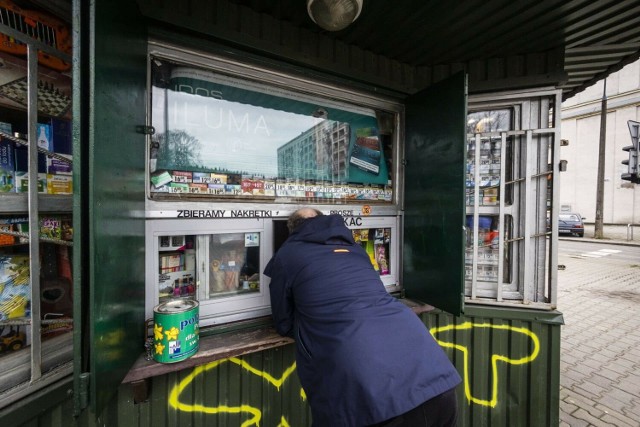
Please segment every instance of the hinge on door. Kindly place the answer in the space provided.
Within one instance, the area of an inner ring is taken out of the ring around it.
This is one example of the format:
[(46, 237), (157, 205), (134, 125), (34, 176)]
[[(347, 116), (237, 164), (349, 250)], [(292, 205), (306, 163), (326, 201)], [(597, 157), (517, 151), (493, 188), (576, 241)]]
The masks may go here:
[(154, 135), (155, 133), (155, 129), (153, 126), (139, 125), (140, 126), (136, 126), (136, 132), (141, 134), (148, 135)]
[(91, 374), (88, 372), (84, 372), (79, 375), (79, 386), (76, 413), (78, 413), (88, 407), (89, 401), (89, 387)]

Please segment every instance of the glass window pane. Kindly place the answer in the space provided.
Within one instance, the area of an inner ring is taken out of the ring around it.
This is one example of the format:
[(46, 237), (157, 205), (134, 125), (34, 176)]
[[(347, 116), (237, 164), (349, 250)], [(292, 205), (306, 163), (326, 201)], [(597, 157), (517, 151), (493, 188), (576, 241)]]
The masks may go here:
[(241, 80), (206, 70), (155, 58), (152, 62), (152, 123), (156, 131), (150, 152), (150, 190), (154, 198), (174, 194), (207, 197), (275, 199), (284, 203), (296, 198), (320, 203), (347, 199), (386, 202), (392, 201), (392, 148), (394, 115), (348, 104), (336, 102), (246, 80)]
[[(158, 279), (159, 303), (175, 298), (193, 298), (201, 301), (216, 299), (260, 292), (260, 274), (261, 270), (260, 257), (261, 234), (257, 232), (244, 232), (240, 233), (228, 233), (158, 237), (159, 248), (158, 259)], [(202, 264), (204, 268), (195, 268)]]

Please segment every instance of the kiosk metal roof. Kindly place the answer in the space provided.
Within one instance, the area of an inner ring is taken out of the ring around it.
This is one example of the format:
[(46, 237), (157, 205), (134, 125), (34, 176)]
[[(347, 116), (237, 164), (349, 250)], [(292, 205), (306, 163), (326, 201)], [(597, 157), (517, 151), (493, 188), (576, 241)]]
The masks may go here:
[(360, 16), (352, 25), (339, 32), (328, 32), (315, 25), (308, 15), (305, 0), (228, 0), (238, 5), (326, 36), (414, 67), (458, 63), (474, 60), (542, 52), (563, 48), (565, 55), (564, 69), (568, 78), (561, 86), (565, 100), (640, 57), (640, 1), (598, 0), (558, 0), (536, 1), (486, 0), (450, 1), (416, 0), (384, 1), (380, 0), (365, 0)]

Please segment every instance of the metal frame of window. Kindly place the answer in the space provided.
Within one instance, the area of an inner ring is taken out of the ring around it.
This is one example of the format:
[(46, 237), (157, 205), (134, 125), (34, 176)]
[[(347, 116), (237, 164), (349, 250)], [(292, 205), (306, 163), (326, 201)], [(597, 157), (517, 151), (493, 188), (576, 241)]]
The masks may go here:
[[(39, 332), (44, 322), (41, 318), (40, 303), (40, 242), (38, 217), (41, 205), (53, 207), (69, 206), (64, 203), (44, 201), (38, 194), (38, 161), (36, 153), (38, 152), (36, 131), (37, 123), (38, 50), (72, 63), (71, 57), (38, 40), (30, 38), (23, 33), (0, 23), (0, 32), (26, 45), (27, 49), (27, 88), (28, 92), (27, 119), (28, 123), (29, 179), (26, 211), (27, 209), (29, 218), (29, 255), (31, 311), (29, 326), (31, 338), (29, 364), (28, 369), (26, 358), (21, 354), (6, 355), (1, 362), (6, 368), (3, 375), (5, 379), (11, 378), (15, 379), (16, 384), (0, 394), (0, 409), (72, 373), (72, 346), (70, 333), (62, 339), (54, 339), (43, 343)], [(20, 195), (3, 195), (2, 199), (10, 199), (7, 203), (3, 200), (3, 213), (14, 213), (20, 208), (24, 207), (24, 198)], [(13, 135), (8, 135), (9, 139), (14, 139)]]
[[(398, 164), (402, 152), (400, 118), (403, 108), (399, 100), (372, 95), (364, 92), (357, 92), (350, 88), (334, 86), (318, 81), (313, 81), (295, 74), (262, 67), (212, 54), (186, 49), (163, 42), (150, 40), (148, 50), (149, 58), (156, 57), (208, 70), (239, 79), (246, 80), (246, 88), (251, 89), (252, 82), (259, 82), (260, 86), (271, 86), (297, 92), (306, 97), (311, 97), (338, 105), (370, 108), (390, 113), (396, 116), (396, 122), (393, 129), (394, 135), (392, 159), (393, 168), (392, 175), (394, 194), (391, 203), (371, 205), (371, 215), (401, 215), (401, 202), (403, 184), (401, 170)], [(147, 193), (145, 218), (149, 219), (174, 217), (173, 212), (184, 209), (208, 209), (211, 205), (212, 200), (194, 201), (184, 201), (176, 200), (164, 201), (151, 199)], [(264, 201), (219, 201), (230, 209), (264, 209)], [(278, 211), (283, 215), (293, 212), (295, 203), (268, 203), (274, 211)], [(360, 209), (364, 203), (344, 203), (338, 204), (340, 210)], [(149, 66), (147, 91), (151, 94), (151, 70)], [(147, 126), (152, 126), (150, 110), (147, 110)], [(329, 209), (332, 203), (320, 205), (320, 209)], [(149, 175), (149, 170), (147, 165), (147, 178)], [(310, 202), (302, 204), (314, 204)]]
[[(184, 49), (162, 42), (150, 41), (148, 49), (149, 62), (155, 58), (174, 62), (203, 69), (220, 74), (221, 78), (239, 80), (236, 84), (245, 89), (260, 91), (267, 87), (299, 93), (301, 97), (341, 108), (363, 108), (386, 112), (395, 116), (391, 175), (393, 179), (394, 193), (392, 201), (368, 206), (367, 221), (377, 221), (383, 226), (394, 230), (392, 254), (394, 274), (385, 283), (389, 292), (401, 292), (401, 262), (399, 250), (402, 245), (400, 229), (402, 222), (401, 198), (402, 178), (398, 162), (402, 150), (400, 126), (403, 107), (398, 101), (306, 79), (295, 74), (257, 66), (216, 55)], [(158, 233), (171, 234), (167, 224), (177, 224), (175, 234), (199, 234), (195, 231), (187, 233), (184, 229), (187, 224), (197, 224), (201, 227), (208, 223), (208, 229), (199, 228), (199, 232), (208, 231), (222, 231), (227, 227), (233, 227), (235, 219), (227, 217), (212, 221), (205, 219), (177, 219), (177, 211), (208, 210), (213, 206), (230, 211), (262, 210), (267, 209), (275, 213), (273, 219), (285, 219), (302, 205), (314, 207), (328, 213), (335, 210), (346, 216), (361, 216), (364, 205), (369, 205), (365, 199), (354, 202), (342, 200), (338, 203), (317, 203), (312, 200), (286, 203), (281, 201), (267, 202), (258, 199), (236, 200), (213, 199), (187, 200), (179, 198), (172, 200), (154, 199), (147, 188), (145, 216), (147, 225), (147, 251), (154, 246)], [(253, 307), (236, 308), (233, 301), (242, 299), (237, 296), (218, 301), (201, 302), (201, 325), (210, 325), (270, 314), (270, 309), (263, 302)], [(153, 286), (157, 279), (157, 271), (152, 267), (154, 258), (150, 256), (147, 262), (146, 281), (147, 285), (146, 308), (147, 316), (151, 313), (154, 306), (158, 304), (157, 291)], [(265, 219), (265, 225), (259, 230), (272, 240), (271, 220)], [(153, 126), (151, 110), (152, 102), (147, 102), (147, 126)], [(206, 309), (214, 303), (221, 307), (217, 316), (211, 315)], [(152, 93), (151, 63), (149, 63), (147, 90)], [(148, 136), (147, 157), (150, 157), (151, 136)], [(270, 258), (271, 248), (265, 248), (269, 255), (264, 262)], [(146, 177), (151, 174), (147, 163)]]
[[(471, 280), (467, 279), (465, 287), (465, 302), (494, 305), (516, 305), (520, 307), (543, 309), (555, 309), (557, 304), (557, 224), (555, 203), (558, 199), (558, 179), (559, 165), (554, 153), (558, 152), (560, 143), (559, 112), (562, 94), (554, 89), (493, 96), (489, 95), (470, 97), (468, 111), (482, 111), (514, 107), (515, 129), (509, 131), (468, 134), (468, 138), (476, 140), (473, 198), (473, 205), (467, 205), (467, 215), (473, 215), (473, 247)], [(501, 162), (498, 206), (480, 207), (479, 188), (480, 169), (479, 167), (481, 138), (501, 138)], [(478, 228), (480, 215), (498, 216), (499, 222), (498, 259), (497, 281), (478, 281)], [(513, 176), (507, 183), (505, 170), (507, 161), (512, 161)], [(551, 220), (551, 231), (546, 230), (547, 215)], [(507, 194), (512, 193), (512, 203), (506, 203)], [(505, 277), (505, 268), (509, 271), (510, 280)], [(550, 175), (552, 183), (549, 190), (547, 183)], [(505, 249), (510, 253), (507, 260)]]

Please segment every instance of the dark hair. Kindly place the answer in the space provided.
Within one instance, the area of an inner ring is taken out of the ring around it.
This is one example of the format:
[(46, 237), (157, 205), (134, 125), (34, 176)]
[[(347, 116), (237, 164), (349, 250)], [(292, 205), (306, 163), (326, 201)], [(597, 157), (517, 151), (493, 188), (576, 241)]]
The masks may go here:
[(323, 214), (322, 212), (316, 209), (310, 208), (302, 208), (297, 210), (289, 216), (287, 223), (287, 227), (290, 233), (291, 233), (304, 223), (308, 219), (318, 216), (322, 216)]

